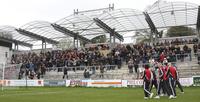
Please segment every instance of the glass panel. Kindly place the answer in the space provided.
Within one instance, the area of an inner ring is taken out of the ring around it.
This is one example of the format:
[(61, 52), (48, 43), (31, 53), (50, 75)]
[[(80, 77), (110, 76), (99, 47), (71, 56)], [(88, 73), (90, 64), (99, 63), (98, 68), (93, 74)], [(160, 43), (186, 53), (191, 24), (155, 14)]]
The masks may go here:
[(149, 14), (156, 27), (174, 26), (180, 25), (195, 24), (197, 15), (198, 6), (199, 5), (190, 3), (182, 2), (173, 2), (159, 1), (157, 2), (146, 10)]

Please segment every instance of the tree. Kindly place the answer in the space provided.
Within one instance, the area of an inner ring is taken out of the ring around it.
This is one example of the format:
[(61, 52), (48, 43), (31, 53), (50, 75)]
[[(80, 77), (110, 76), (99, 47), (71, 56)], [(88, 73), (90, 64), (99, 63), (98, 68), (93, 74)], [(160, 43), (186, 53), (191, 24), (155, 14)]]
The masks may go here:
[(195, 35), (195, 30), (194, 29), (190, 27), (180, 26), (176, 26), (174, 27), (170, 27), (167, 31), (167, 36), (170, 37), (186, 36), (187, 36)]
[(162, 29), (159, 33), (158, 31), (158, 38), (162, 38), (163, 36), (163, 31)]
[(150, 41), (151, 41), (149, 36), (140, 36), (136, 38), (136, 43), (150, 43)]
[(105, 43), (106, 41), (106, 35), (101, 35), (97, 36), (91, 39), (92, 42), (95, 43)]
[(80, 39), (80, 47), (83, 48), (84, 48), (84, 47), (87, 43), (88, 42), (82, 41)]
[(136, 39), (136, 43), (150, 43), (151, 39), (150, 41), (150, 30), (138, 30), (140, 31), (136, 31), (134, 36), (131, 37), (135, 39)]
[(63, 50), (66, 49), (73, 48), (73, 40), (69, 38), (65, 38), (61, 40), (60, 39), (58, 46), (57, 44), (58, 48), (62, 48)]

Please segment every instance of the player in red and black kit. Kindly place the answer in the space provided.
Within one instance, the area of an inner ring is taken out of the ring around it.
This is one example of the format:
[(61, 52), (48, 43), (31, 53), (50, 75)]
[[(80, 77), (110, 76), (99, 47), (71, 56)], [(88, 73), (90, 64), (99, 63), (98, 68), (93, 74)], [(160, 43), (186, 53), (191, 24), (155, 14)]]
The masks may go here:
[(143, 73), (142, 79), (144, 80), (143, 84), (145, 97), (143, 98), (145, 99), (152, 98), (153, 97), (153, 93), (151, 93), (150, 88), (150, 83), (152, 79), (150, 78), (152, 78), (152, 74), (149, 68), (149, 65), (145, 65), (145, 67), (144, 65), (145, 69)]
[(152, 79), (150, 85), (151, 85), (150, 88), (150, 92), (152, 90), (153, 86), (156, 88), (157, 91), (157, 86), (158, 86), (156, 73), (158, 66), (157, 67), (157, 62), (153, 62), (153, 65), (151, 69), (152, 75)]
[(182, 85), (180, 83), (179, 78), (179, 74), (178, 73), (180, 72), (177, 72), (177, 78), (174, 84), (175, 87), (175, 89), (177, 84), (179, 89), (180, 89), (181, 93), (184, 93)]
[(151, 69), (152, 77), (153, 77), (150, 84), (151, 85), (150, 88), (150, 92), (152, 90), (153, 86), (156, 88), (157, 91), (157, 85), (158, 87), (157, 80), (157, 79), (155, 71), (157, 69)]
[[(171, 63), (168, 63), (168, 68), (166, 75), (169, 78), (168, 81), (169, 81), (169, 85), (171, 90), (171, 93), (174, 96), (172, 98), (176, 98), (176, 89), (175, 89), (175, 85), (177, 84), (175, 82), (176, 82), (177, 79), (177, 72), (176, 72), (176, 68), (174, 66), (173, 67)], [(174, 84), (175, 83), (175, 84)]]
[[(170, 64), (168, 65), (168, 63), (164, 63), (165, 66), (164, 66), (164, 70), (163, 70), (163, 82), (164, 82), (164, 89), (169, 97), (169, 99), (171, 99), (175, 97), (173, 96), (174, 95), (173, 92), (172, 92), (173, 90), (172, 90), (172, 87), (171, 88), (172, 84), (170, 84), (171, 83), (171, 79), (170, 79), (171, 77), (169, 78), (169, 71), (171, 71), (169, 70), (170, 69), (170, 66), (169, 66)], [(170, 80), (169, 79), (170, 79)]]
[(176, 66), (175, 65), (175, 64), (172, 65), (176, 68), (177, 76), (177, 77), (174, 84), (174, 85), (176, 89), (176, 85), (178, 85), (179, 90), (180, 88), (181, 93), (184, 93), (183, 88), (179, 81), (179, 73)]
[(164, 94), (165, 93), (164, 84), (163, 78), (164, 76), (164, 69), (161, 63), (158, 63), (158, 69), (157, 69), (158, 71), (157, 75), (158, 73), (157, 78), (158, 85), (157, 90), (157, 96), (155, 97), (153, 97), (159, 99), (161, 94), (161, 88)]

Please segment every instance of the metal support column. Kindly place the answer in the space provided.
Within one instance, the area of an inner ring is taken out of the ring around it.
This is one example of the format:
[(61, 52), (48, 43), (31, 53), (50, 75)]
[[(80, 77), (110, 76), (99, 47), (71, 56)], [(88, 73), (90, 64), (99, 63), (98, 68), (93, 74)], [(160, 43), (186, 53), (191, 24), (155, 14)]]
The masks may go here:
[(46, 41), (44, 42), (45, 46), (44, 52), (46, 52), (47, 45)]
[(110, 40), (109, 38), (110, 44), (110, 48), (112, 48), (112, 35), (110, 33)]
[(155, 33), (154, 45), (155, 44), (158, 42), (158, 33)]
[(115, 46), (115, 42), (116, 36), (115, 38), (115, 33), (113, 33), (113, 49)]
[(42, 52), (44, 52), (44, 40), (42, 40)]
[(76, 43), (76, 38), (74, 36), (73, 43), (74, 48), (76, 48), (75, 41)]
[(17, 54), (17, 52), (18, 46), (17, 48), (18, 44), (16, 43), (14, 43), (14, 49), (13, 53), (16, 54)]
[(79, 46), (78, 45), (79, 40), (77, 38), (77, 42), (76, 40), (77, 44), (76, 43), (77, 50)]
[(197, 20), (196, 27), (198, 39), (198, 42), (200, 42), (200, 7), (199, 5), (198, 10)]
[(19, 45), (17, 43), (17, 50), (16, 48), (17, 52), (19, 49)]
[(150, 36), (150, 43), (148, 44), (153, 45), (154, 42), (153, 35), (154, 34), (152, 30)]
[(15, 52), (17, 48), (16, 44), (17, 45), (15, 42), (14, 46), (14, 50)]
[(198, 42), (200, 42), (200, 29), (197, 29)]

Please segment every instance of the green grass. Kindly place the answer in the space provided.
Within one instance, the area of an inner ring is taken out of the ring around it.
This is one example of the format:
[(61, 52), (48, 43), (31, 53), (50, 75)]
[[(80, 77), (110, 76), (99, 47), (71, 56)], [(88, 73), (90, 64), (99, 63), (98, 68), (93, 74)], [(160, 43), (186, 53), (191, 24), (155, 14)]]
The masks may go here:
[(177, 99), (173, 99), (169, 100), (168, 97), (161, 97), (161, 99), (153, 99), (145, 100), (143, 99), (144, 95), (143, 90), (142, 88), (76, 88), (56, 87), (40, 87), (36, 88), (27, 88), (29, 89), (24, 88), (14, 89), (10, 90), (0, 91), (0, 102), (200, 102), (200, 87), (194, 87), (184, 88), (185, 92), (184, 94), (180, 94), (180, 91), (177, 89), (178, 96)]

